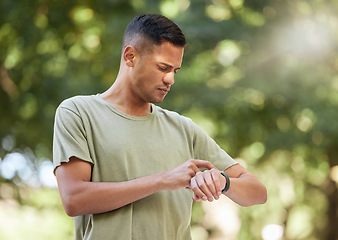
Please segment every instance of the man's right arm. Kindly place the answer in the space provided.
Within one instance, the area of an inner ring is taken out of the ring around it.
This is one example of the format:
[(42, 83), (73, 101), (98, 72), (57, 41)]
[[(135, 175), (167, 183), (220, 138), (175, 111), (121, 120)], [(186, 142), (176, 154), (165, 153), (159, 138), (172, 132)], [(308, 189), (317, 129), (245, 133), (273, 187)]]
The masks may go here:
[(92, 164), (72, 156), (69, 162), (61, 164), (55, 171), (62, 202), (67, 215), (72, 216), (101, 213), (114, 210), (133, 202), (146, 197), (162, 190), (175, 190), (183, 188), (189, 188), (191, 178), (195, 176), (198, 171), (199, 173), (199, 168), (215, 168), (210, 162), (206, 161), (191, 159), (173, 169), (168, 171), (123, 182), (91, 182)]

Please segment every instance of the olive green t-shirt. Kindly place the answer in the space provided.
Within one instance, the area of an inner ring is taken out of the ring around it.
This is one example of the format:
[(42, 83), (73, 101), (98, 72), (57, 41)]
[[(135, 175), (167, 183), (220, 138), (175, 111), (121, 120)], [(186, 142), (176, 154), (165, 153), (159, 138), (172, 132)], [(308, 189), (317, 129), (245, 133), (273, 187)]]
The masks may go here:
[[(224, 151), (203, 131), (189, 119), (171, 111), (165, 110), (152, 104), (152, 111), (149, 115), (142, 117), (129, 116), (119, 111), (97, 95), (73, 97), (62, 102), (56, 112), (54, 130), (53, 152), (54, 170), (63, 162), (68, 162), (70, 157), (74, 156), (85, 161), (92, 163), (92, 182), (116, 182), (125, 181), (170, 170), (192, 158), (207, 160), (214, 164), (218, 169), (223, 170), (237, 163)], [(185, 189), (175, 191), (161, 191), (118, 209), (109, 212), (75, 217), (75, 227), (76, 239), (113, 240), (182, 240), (191, 239), (190, 232), (190, 223), (193, 191)]]

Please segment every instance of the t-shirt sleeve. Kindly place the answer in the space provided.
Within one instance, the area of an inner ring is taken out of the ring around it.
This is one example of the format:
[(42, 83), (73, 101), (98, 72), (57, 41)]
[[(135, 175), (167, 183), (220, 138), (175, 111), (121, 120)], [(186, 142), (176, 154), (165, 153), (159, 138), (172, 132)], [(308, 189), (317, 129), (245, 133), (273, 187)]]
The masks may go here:
[(53, 148), (53, 158), (54, 170), (64, 162), (68, 162), (71, 157), (76, 157), (80, 159), (88, 162), (93, 163), (89, 152), (86, 134), (80, 114), (76, 110), (75, 106), (68, 103), (69, 104), (62, 103), (58, 108), (56, 112), (54, 125)]
[(193, 144), (194, 158), (204, 160), (210, 161), (216, 168), (220, 170), (224, 170), (238, 163), (231, 157), (222, 149), (220, 147), (209, 135), (196, 124), (192, 122), (194, 131), (193, 140)]

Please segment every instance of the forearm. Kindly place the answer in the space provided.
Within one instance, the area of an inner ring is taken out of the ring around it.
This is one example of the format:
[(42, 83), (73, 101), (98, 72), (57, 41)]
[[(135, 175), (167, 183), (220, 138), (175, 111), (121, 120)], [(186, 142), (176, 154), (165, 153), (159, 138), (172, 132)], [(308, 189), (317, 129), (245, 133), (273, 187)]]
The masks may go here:
[(70, 216), (74, 216), (90, 214), (101, 213), (114, 210), (155, 193), (164, 189), (164, 184), (162, 180), (161, 173), (123, 182), (101, 182), (79, 181), (75, 184), (67, 188), (63, 188), (60, 193), (66, 213)]
[[(224, 172), (230, 177), (230, 187), (225, 195), (238, 204), (242, 206), (250, 206), (258, 204), (264, 204), (267, 200), (267, 192), (265, 186), (251, 173), (246, 170), (238, 164), (228, 167)], [(226, 178), (223, 177), (217, 169), (216, 173), (208, 170), (197, 175), (191, 179), (191, 188), (195, 194), (193, 197), (193, 201), (212, 201), (215, 199), (217, 200), (221, 190), (225, 188), (226, 184)]]
[(64, 163), (55, 170), (57, 180), (60, 194), (63, 205), (66, 212), (69, 216), (74, 216), (99, 213), (111, 211), (119, 208), (160, 191), (163, 190), (176, 190), (184, 188), (189, 188), (191, 178), (195, 176), (196, 172), (200, 172), (199, 168), (206, 168), (210, 169), (215, 168), (210, 162), (196, 159), (191, 159), (185, 162), (173, 169), (168, 171), (147, 176), (128, 181), (120, 182), (91, 182), (92, 165), (88, 162), (82, 160), (75, 157), (71, 157), (69, 162)]
[(231, 184), (229, 190), (224, 194), (238, 204), (242, 206), (250, 206), (258, 204), (264, 204), (267, 200), (267, 191), (265, 187), (253, 174), (247, 172), (235, 178), (230, 178)]

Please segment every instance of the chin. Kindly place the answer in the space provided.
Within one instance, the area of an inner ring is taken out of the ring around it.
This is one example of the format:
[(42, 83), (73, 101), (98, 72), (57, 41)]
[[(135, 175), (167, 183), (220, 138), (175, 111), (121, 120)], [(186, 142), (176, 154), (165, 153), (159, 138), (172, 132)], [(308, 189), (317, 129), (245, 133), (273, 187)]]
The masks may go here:
[(164, 97), (163, 98), (151, 99), (153, 100), (149, 102), (156, 104), (157, 103), (162, 103), (164, 101)]
[(163, 102), (163, 98), (162, 100), (158, 100), (152, 101), (150, 102), (154, 104), (158, 103), (162, 103)]

